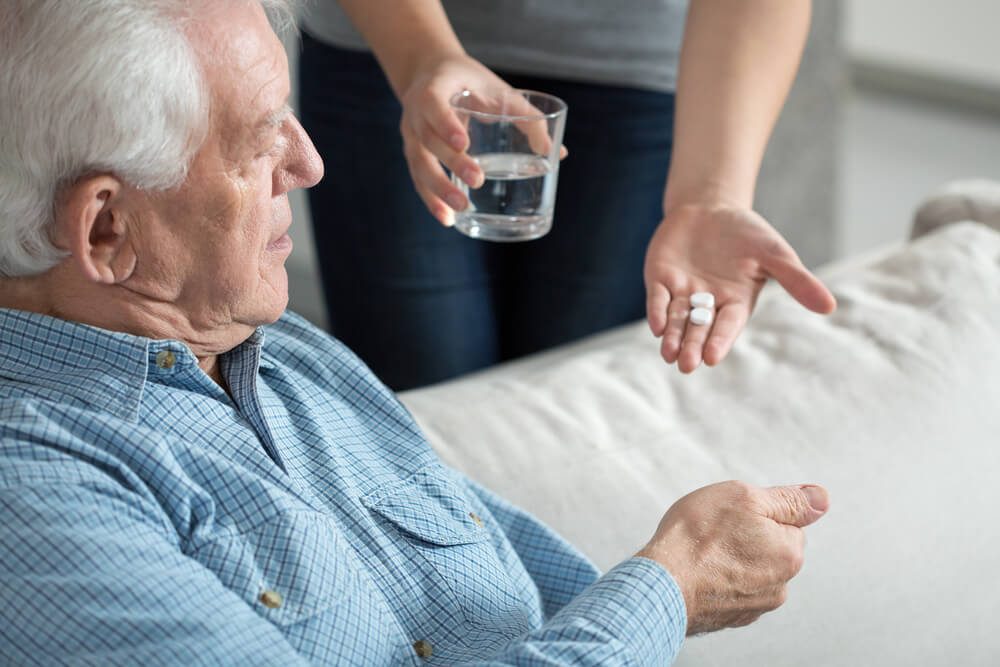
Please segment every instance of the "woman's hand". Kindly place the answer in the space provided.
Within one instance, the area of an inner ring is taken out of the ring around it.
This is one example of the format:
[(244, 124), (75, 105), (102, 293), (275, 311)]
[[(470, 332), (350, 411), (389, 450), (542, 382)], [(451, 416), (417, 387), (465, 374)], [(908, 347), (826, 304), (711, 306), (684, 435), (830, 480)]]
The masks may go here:
[[(801, 304), (814, 312), (828, 314), (837, 307), (833, 295), (802, 263), (793, 249), (763, 217), (750, 209), (719, 205), (681, 205), (668, 211), (649, 244), (645, 261), (644, 276), (647, 292), (647, 319), (653, 335), (662, 336), (661, 355), (669, 364), (676, 361), (681, 372), (690, 373), (703, 361), (710, 366), (719, 363), (726, 355), (749, 319), (758, 295), (768, 278), (774, 278)], [(711, 292), (715, 297), (715, 317), (710, 325), (688, 325), (689, 297), (696, 292)]]
[(451, 181), (443, 169), (442, 164), (469, 186), (475, 188), (482, 185), (484, 176), (478, 164), (466, 152), (469, 140), (466, 128), (449, 105), (451, 97), (464, 90), (473, 90), (480, 94), (499, 97), (511, 87), (479, 62), (469, 56), (453, 54), (424, 67), (413, 79), (401, 96), (403, 111), (400, 128), (404, 144), (404, 153), (416, 190), (432, 215), (444, 225), (450, 226), (454, 220), (454, 211), (464, 210), (468, 204), (466, 196)]

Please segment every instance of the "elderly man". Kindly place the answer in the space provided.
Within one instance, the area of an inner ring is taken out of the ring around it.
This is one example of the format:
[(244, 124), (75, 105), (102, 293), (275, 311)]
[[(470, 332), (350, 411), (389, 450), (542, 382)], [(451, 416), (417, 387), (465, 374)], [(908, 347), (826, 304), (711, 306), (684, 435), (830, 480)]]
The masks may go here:
[(760, 489), (730, 482), (701, 489), (674, 504), (642, 551), (601, 577), (581, 555), (534, 519), (439, 463), (406, 411), (348, 350), (285, 309), (290, 189), (315, 185), (323, 170), (309, 139), (289, 110), (287, 60), (260, 4), (251, 0), (87, 0), (8, 0), (0, 6), (0, 509), (0, 654), (15, 664), (522, 664), (667, 664), (675, 657), (685, 634), (744, 624), (779, 605), (801, 563), (804, 527), (827, 511), (826, 493), (818, 486)]

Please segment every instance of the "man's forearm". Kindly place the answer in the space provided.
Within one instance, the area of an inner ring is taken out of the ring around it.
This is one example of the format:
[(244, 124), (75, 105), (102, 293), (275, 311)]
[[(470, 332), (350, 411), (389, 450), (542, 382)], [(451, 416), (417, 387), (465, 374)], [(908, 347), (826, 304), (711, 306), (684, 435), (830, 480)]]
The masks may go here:
[(341, 6), (352, 22), (368, 43), (386, 74), (397, 96), (401, 97), (416, 74), (428, 63), (448, 55), (463, 54), (464, 50), (454, 32), (439, 0), (339, 0)]
[(685, 203), (718, 202), (751, 208), (757, 175), (770, 134), (794, 79), (808, 32), (811, 0), (691, 0), (679, 69), (673, 155), (664, 201), (665, 212)]

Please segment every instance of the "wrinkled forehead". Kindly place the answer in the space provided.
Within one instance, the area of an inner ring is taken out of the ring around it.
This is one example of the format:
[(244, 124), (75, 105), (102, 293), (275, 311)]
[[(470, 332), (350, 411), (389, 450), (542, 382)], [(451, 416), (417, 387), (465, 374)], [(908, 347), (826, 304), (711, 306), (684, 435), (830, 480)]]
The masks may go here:
[(207, 9), (187, 24), (186, 31), (200, 61), (210, 100), (210, 134), (219, 134), (224, 144), (253, 138), (261, 121), (282, 107), (289, 94), (288, 64), (283, 46), (271, 27), (264, 11), (257, 2), (206, 3)]

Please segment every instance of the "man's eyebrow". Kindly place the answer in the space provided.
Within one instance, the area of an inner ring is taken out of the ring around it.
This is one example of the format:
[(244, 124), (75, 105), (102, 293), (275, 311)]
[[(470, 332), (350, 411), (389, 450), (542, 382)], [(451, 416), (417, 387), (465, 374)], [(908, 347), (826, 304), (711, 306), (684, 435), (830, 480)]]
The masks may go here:
[(274, 128), (280, 127), (285, 120), (292, 114), (292, 109), (289, 103), (285, 102), (279, 109), (269, 113), (258, 123), (257, 128), (258, 133), (262, 133)]

